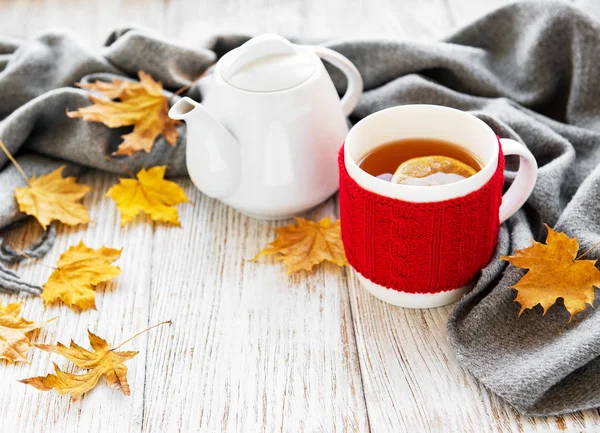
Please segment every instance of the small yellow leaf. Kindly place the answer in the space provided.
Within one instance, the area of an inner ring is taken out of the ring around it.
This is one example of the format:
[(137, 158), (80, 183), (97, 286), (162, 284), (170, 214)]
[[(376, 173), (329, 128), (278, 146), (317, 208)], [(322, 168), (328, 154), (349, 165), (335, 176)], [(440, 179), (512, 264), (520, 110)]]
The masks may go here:
[(311, 271), (314, 266), (324, 261), (328, 261), (342, 267), (347, 264), (341, 237), (340, 220), (334, 222), (328, 217), (321, 219), (318, 223), (299, 217), (294, 217), (298, 225), (292, 224), (274, 229), (278, 233), (278, 237), (252, 259), (254, 261), (265, 255), (278, 254), (277, 260), (285, 262), (289, 274), (302, 270)]
[(93, 104), (79, 109), (73, 112), (66, 112), (70, 118), (82, 118), (87, 121), (99, 122), (111, 128), (116, 128), (126, 126), (133, 126), (133, 131), (123, 136), (124, 140), (119, 146), (115, 154), (120, 155), (131, 155), (137, 151), (142, 150), (149, 153), (158, 136), (162, 134), (167, 142), (173, 146), (176, 145), (178, 134), (174, 127), (182, 122), (169, 118), (168, 113), (169, 108), (168, 99), (163, 93), (162, 84), (153, 80), (150, 75), (143, 71), (139, 71), (140, 82), (132, 82), (116, 79), (111, 83), (98, 82), (90, 84), (79, 84), (80, 87), (99, 92), (112, 99), (120, 98), (119, 102), (90, 95)]
[(121, 274), (121, 269), (111, 264), (120, 256), (121, 250), (102, 247), (96, 250), (89, 248), (81, 241), (78, 245), (70, 247), (66, 252), (62, 254), (57, 263), (56, 268), (44, 285), (41, 296), (46, 306), (53, 303), (61, 302), (71, 307), (77, 307), (83, 310), (95, 307), (95, 295), (94, 286), (102, 282), (108, 281)]
[(18, 362), (27, 362), (27, 354), (28, 350), (32, 345), (29, 337), (32, 332), (40, 328), (50, 321), (43, 323), (35, 323), (19, 316), (23, 303), (13, 303), (3, 307), (0, 301), (0, 359), (6, 360), (11, 363)]
[(174, 182), (165, 180), (164, 177), (166, 166), (151, 167), (149, 170), (143, 169), (137, 173), (137, 179), (120, 179), (120, 184), (111, 187), (106, 195), (114, 199), (121, 214), (121, 225), (123, 226), (134, 219), (138, 213), (143, 212), (149, 215), (152, 220), (171, 224), (179, 226), (179, 219), (178, 210), (173, 206), (189, 201), (183, 189)]
[(579, 247), (578, 239), (568, 237), (565, 233), (556, 232), (546, 225), (548, 232), (546, 244), (533, 241), (531, 246), (521, 250), (517, 250), (513, 256), (505, 256), (500, 258), (529, 271), (512, 287), (518, 292), (515, 301), (521, 305), (520, 314), (526, 309), (541, 305), (545, 313), (559, 298), (563, 299), (565, 307), (570, 314), (572, 319), (574, 315), (586, 309), (588, 304), (593, 305), (595, 295), (593, 286), (600, 287), (600, 271), (595, 267), (596, 260), (576, 260)]
[(36, 345), (36, 347), (44, 351), (58, 354), (70, 360), (78, 367), (89, 371), (81, 374), (74, 374), (63, 372), (54, 364), (55, 374), (24, 379), (20, 381), (43, 391), (55, 389), (62, 395), (69, 393), (74, 400), (81, 398), (83, 394), (96, 387), (100, 378), (104, 377), (110, 387), (121, 390), (126, 395), (130, 395), (130, 389), (127, 379), (127, 369), (124, 362), (136, 356), (138, 352), (132, 351), (118, 352), (111, 348), (105, 340), (88, 331), (88, 335), (93, 351), (89, 351), (79, 346), (72, 341), (69, 348), (60, 343), (56, 345)]
[(44, 229), (53, 221), (56, 220), (68, 225), (74, 225), (86, 223), (90, 221), (89, 215), (86, 209), (79, 201), (88, 192), (93, 189), (89, 186), (76, 183), (76, 177), (62, 177), (63, 166), (46, 175), (37, 178), (33, 176), (29, 181), (29, 185), (15, 189), (15, 197), (22, 212), (35, 217)]

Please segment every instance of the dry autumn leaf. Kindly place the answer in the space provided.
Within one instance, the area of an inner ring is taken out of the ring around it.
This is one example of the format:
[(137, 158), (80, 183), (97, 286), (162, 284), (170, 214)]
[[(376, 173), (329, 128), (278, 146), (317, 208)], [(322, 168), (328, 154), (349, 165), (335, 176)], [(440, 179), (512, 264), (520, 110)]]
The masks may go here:
[(69, 393), (73, 400), (78, 400), (87, 392), (96, 387), (100, 378), (104, 377), (110, 387), (120, 390), (126, 395), (130, 395), (130, 389), (127, 379), (127, 367), (123, 363), (137, 355), (137, 351), (118, 352), (117, 350), (125, 344), (143, 333), (158, 326), (171, 323), (169, 320), (143, 330), (115, 347), (111, 349), (106, 341), (88, 330), (88, 336), (93, 352), (83, 348), (71, 341), (69, 348), (60, 343), (56, 345), (34, 345), (39, 349), (49, 352), (58, 354), (73, 362), (76, 366), (87, 371), (81, 374), (74, 374), (61, 371), (53, 362), (55, 373), (21, 380), (22, 383), (30, 385), (42, 391), (56, 390), (62, 395)]
[(29, 337), (33, 331), (37, 330), (53, 319), (43, 323), (35, 323), (19, 316), (23, 303), (14, 303), (8, 304), (5, 308), (0, 301), (0, 358), (12, 363), (17, 362), (27, 362), (27, 353), (32, 344)]
[[(140, 70), (138, 74), (141, 82), (131, 82), (118, 79), (114, 79), (112, 83), (97, 82), (88, 84), (78, 83), (80, 87), (99, 92), (105, 95), (108, 99), (91, 95), (89, 96), (94, 104), (66, 114), (72, 118), (82, 118), (87, 121), (99, 122), (111, 128), (116, 128), (126, 126), (133, 126), (133, 132), (122, 136), (123, 140), (114, 154), (121, 155), (131, 155), (137, 151), (142, 150), (149, 152), (158, 136), (162, 134), (167, 142), (173, 146), (176, 145), (178, 135), (175, 126), (182, 122), (168, 118), (168, 99), (163, 93), (162, 84), (153, 80), (150, 75)], [(119, 101), (114, 101), (110, 99), (119, 99)]]
[(347, 264), (341, 237), (340, 220), (334, 222), (328, 217), (322, 219), (318, 222), (309, 221), (300, 217), (294, 217), (298, 225), (292, 224), (274, 229), (278, 233), (278, 237), (252, 259), (254, 261), (265, 255), (278, 254), (277, 260), (285, 262), (289, 274), (302, 270), (311, 271), (314, 266), (324, 261), (328, 261), (342, 267)]
[(59, 221), (68, 225), (75, 225), (90, 222), (88, 211), (79, 201), (93, 188), (87, 185), (77, 184), (75, 177), (62, 177), (64, 166), (38, 178), (34, 175), (30, 180), (11, 153), (1, 140), (0, 147), (20, 173), (27, 184), (25, 187), (15, 188), (14, 196), (19, 206), (20, 211), (35, 217), (44, 229), (53, 221)]
[(559, 298), (563, 299), (565, 307), (572, 317), (587, 308), (587, 304), (592, 305), (594, 300), (594, 286), (600, 287), (600, 271), (595, 267), (596, 260), (580, 260), (577, 256), (579, 246), (577, 238), (570, 238), (565, 233), (556, 232), (546, 225), (548, 232), (546, 244), (533, 241), (531, 246), (521, 250), (517, 250), (513, 256), (505, 256), (500, 258), (529, 271), (512, 287), (518, 292), (515, 300), (522, 306), (519, 315), (526, 309), (533, 308), (540, 303), (545, 313)]
[(28, 182), (28, 186), (15, 189), (15, 197), (19, 205), (20, 211), (35, 217), (44, 229), (54, 220), (71, 226), (90, 222), (88, 211), (79, 201), (88, 192), (93, 189), (89, 186), (76, 183), (76, 177), (62, 177), (63, 166), (46, 175), (37, 178), (33, 176)]
[(120, 179), (120, 184), (112, 186), (105, 195), (114, 199), (121, 214), (121, 225), (123, 226), (134, 219), (138, 213), (143, 212), (149, 215), (152, 220), (171, 224), (179, 226), (179, 219), (178, 210), (173, 206), (189, 201), (183, 189), (174, 182), (165, 180), (164, 177), (166, 166), (151, 167), (149, 170), (143, 169), (137, 173), (137, 179)]
[(112, 279), (121, 273), (121, 269), (111, 264), (120, 256), (121, 250), (103, 247), (96, 250), (89, 248), (81, 241), (78, 245), (72, 246), (60, 256), (55, 269), (43, 287), (43, 291), (41, 295), (45, 305), (61, 302), (71, 307), (77, 307), (82, 310), (95, 308), (95, 292), (93, 286)]
[(55, 389), (62, 395), (69, 393), (75, 401), (96, 386), (100, 377), (104, 377), (108, 385), (114, 388), (119, 389), (126, 395), (130, 395), (130, 388), (127, 381), (127, 369), (124, 362), (134, 357), (138, 352), (131, 351), (125, 352), (118, 352), (110, 348), (105, 340), (88, 331), (89, 340), (93, 351), (89, 351), (79, 346), (71, 340), (69, 348), (60, 343), (56, 345), (36, 345), (36, 347), (47, 352), (56, 353), (70, 360), (79, 368), (89, 370), (82, 374), (73, 374), (61, 371), (54, 363), (55, 374), (24, 379), (20, 381), (43, 391)]

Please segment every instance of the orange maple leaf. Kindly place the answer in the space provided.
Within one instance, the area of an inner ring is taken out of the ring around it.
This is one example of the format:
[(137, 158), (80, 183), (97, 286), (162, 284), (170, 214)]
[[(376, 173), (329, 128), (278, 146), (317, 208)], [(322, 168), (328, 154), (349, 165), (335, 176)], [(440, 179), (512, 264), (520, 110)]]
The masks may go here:
[(548, 232), (546, 244), (533, 241), (531, 246), (514, 252), (514, 256), (504, 256), (500, 258), (520, 268), (529, 270), (512, 288), (518, 291), (515, 301), (522, 305), (519, 315), (526, 309), (541, 305), (545, 313), (559, 298), (563, 299), (565, 308), (570, 312), (571, 319), (578, 313), (586, 309), (588, 304), (593, 305), (595, 295), (593, 286), (600, 287), (600, 271), (595, 267), (596, 260), (581, 260), (577, 256), (579, 246), (577, 238), (570, 238), (566, 234), (555, 231), (546, 225)]
[(61, 394), (71, 393), (72, 399), (76, 400), (96, 386), (100, 377), (104, 377), (108, 385), (114, 388), (119, 389), (126, 395), (130, 395), (130, 389), (127, 379), (127, 369), (124, 362), (136, 356), (138, 352), (133, 351), (123, 352), (118, 352), (112, 349), (105, 340), (88, 331), (89, 340), (93, 351), (89, 351), (79, 346), (72, 341), (69, 348), (60, 343), (56, 345), (34, 345), (39, 349), (61, 355), (73, 362), (78, 367), (89, 371), (82, 374), (73, 374), (61, 371), (54, 363), (55, 374), (51, 374), (21, 380), (19, 381), (44, 391), (55, 389)]
[(278, 234), (277, 238), (251, 260), (255, 261), (263, 256), (277, 254), (277, 259), (284, 262), (287, 266), (288, 273), (293, 273), (302, 270), (311, 271), (314, 266), (324, 261), (328, 261), (342, 267), (347, 264), (341, 237), (340, 220), (333, 222), (330, 217), (323, 218), (318, 222), (309, 221), (300, 217), (295, 217), (296, 223), (274, 229)]
[[(163, 93), (162, 83), (153, 80), (150, 75), (140, 70), (138, 74), (141, 82), (131, 82), (114, 78), (112, 83), (99, 82), (86, 84), (78, 83), (79, 87), (102, 93), (106, 98), (89, 95), (94, 104), (66, 114), (72, 118), (82, 118), (87, 121), (99, 122), (111, 128), (130, 126), (134, 127), (132, 132), (122, 136), (124, 140), (119, 146), (115, 154), (130, 156), (137, 151), (143, 150), (149, 153), (157, 137), (162, 134), (167, 142), (173, 146), (176, 145), (178, 134), (174, 127), (182, 122), (168, 118), (168, 99)], [(119, 98), (119, 101), (110, 100)]]
[(19, 381), (43, 391), (57, 390), (61, 395), (70, 394), (73, 400), (79, 399), (87, 392), (96, 387), (100, 378), (104, 377), (110, 387), (121, 390), (126, 395), (130, 395), (130, 389), (127, 379), (127, 368), (124, 363), (137, 355), (137, 351), (118, 352), (117, 349), (138, 336), (156, 327), (167, 324), (171, 324), (170, 320), (152, 326), (136, 334), (115, 347), (111, 348), (106, 341), (88, 330), (88, 336), (92, 351), (83, 348), (72, 341), (68, 347), (59, 342), (55, 345), (39, 344), (34, 347), (44, 351), (58, 354), (73, 362), (76, 366), (87, 371), (81, 374), (75, 374), (64, 372), (53, 362), (55, 373), (21, 380)]
[(29, 338), (33, 332), (37, 330), (56, 318), (51, 319), (43, 323), (35, 323), (24, 318), (20, 314), (23, 303), (12, 303), (5, 306), (5, 308), (0, 301), (0, 358), (11, 363), (19, 362), (23, 362), (27, 363), (27, 353), (32, 344)]

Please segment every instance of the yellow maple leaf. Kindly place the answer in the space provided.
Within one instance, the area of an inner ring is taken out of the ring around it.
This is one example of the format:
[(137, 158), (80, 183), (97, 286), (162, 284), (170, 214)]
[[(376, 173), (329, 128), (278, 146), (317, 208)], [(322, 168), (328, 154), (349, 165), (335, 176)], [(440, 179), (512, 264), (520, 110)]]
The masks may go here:
[(93, 286), (112, 279), (121, 273), (121, 269), (111, 264), (120, 256), (121, 250), (103, 247), (96, 250), (89, 248), (81, 241), (78, 245), (72, 246), (60, 256), (55, 269), (43, 287), (43, 291), (41, 295), (45, 305), (61, 302), (71, 307), (77, 307), (82, 310), (95, 308), (95, 292)]
[(53, 221), (57, 220), (68, 225), (75, 225), (89, 222), (89, 215), (86, 209), (79, 201), (85, 194), (93, 189), (87, 185), (77, 184), (74, 177), (63, 178), (62, 173), (64, 166), (38, 178), (34, 175), (30, 180), (23, 169), (10, 152), (4, 143), (0, 139), (0, 148), (6, 155), (20, 173), (28, 186), (15, 188), (14, 195), (19, 207), (20, 211), (35, 217), (44, 229)]
[(34, 175), (28, 182), (28, 186), (16, 188), (15, 195), (20, 211), (35, 217), (44, 229), (53, 221), (56, 220), (71, 226), (90, 222), (88, 211), (79, 201), (88, 192), (92, 190), (90, 186), (76, 183), (76, 177), (62, 177), (64, 166), (38, 178)]
[(183, 189), (174, 182), (165, 180), (164, 177), (166, 166), (159, 166), (148, 169), (142, 169), (137, 174), (137, 179), (126, 179), (120, 178), (120, 184), (112, 186), (106, 194), (115, 201), (121, 214), (121, 225), (123, 226), (134, 219), (138, 213), (143, 212), (149, 215), (152, 220), (180, 226), (178, 210), (173, 206), (189, 201)]
[(546, 244), (533, 241), (531, 246), (514, 252), (514, 256), (505, 256), (500, 258), (529, 271), (512, 287), (518, 292), (515, 301), (522, 305), (519, 315), (526, 309), (541, 305), (545, 313), (559, 298), (563, 299), (565, 308), (569, 311), (572, 320), (574, 315), (586, 309), (587, 304), (593, 305), (594, 298), (594, 286), (600, 287), (600, 271), (595, 267), (596, 260), (579, 260), (577, 256), (579, 246), (577, 238), (570, 238), (565, 233), (556, 232), (546, 225), (548, 232)]
[[(89, 95), (94, 104), (84, 107), (72, 112), (66, 112), (70, 118), (82, 118), (87, 121), (99, 122), (111, 128), (130, 126), (134, 127), (132, 132), (122, 136), (123, 140), (114, 154), (121, 155), (131, 155), (137, 151), (143, 150), (149, 153), (157, 137), (162, 134), (167, 142), (173, 146), (176, 145), (178, 135), (175, 126), (182, 123), (168, 117), (168, 99), (163, 93), (162, 84), (153, 80), (150, 75), (140, 70), (138, 74), (141, 82), (132, 82), (116, 79), (111, 83), (107, 83), (77, 84), (81, 87), (102, 93), (109, 99)], [(120, 101), (110, 100), (116, 98)]]
[(73, 374), (61, 371), (58, 366), (54, 363), (55, 374), (51, 374), (20, 380), (20, 382), (30, 385), (40, 390), (45, 391), (55, 389), (62, 395), (69, 393), (74, 400), (81, 398), (83, 394), (91, 390), (97, 385), (100, 378), (104, 377), (108, 385), (121, 391), (126, 395), (130, 395), (130, 389), (127, 379), (127, 367), (123, 363), (137, 355), (137, 351), (118, 352), (110, 347), (105, 340), (88, 331), (89, 340), (93, 351), (89, 351), (79, 346), (71, 340), (69, 348), (60, 343), (56, 345), (34, 345), (39, 349), (49, 352), (58, 354), (70, 360), (78, 367), (89, 371), (82, 374)]
[(333, 222), (330, 217), (323, 218), (318, 222), (309, 221), (300, 217), (295, 217), (297, 225), (293, 224), (274, 229), (278, 233), (278, 237), (252, 259), (254, 261), (265, 255), (279, 254), (277, 259), (286, 263), (288, 273), (293, 273), (302, 270), (311, 271), (314, 266), (324, 261), (328, 261), (342, 267), (347, 264), (341, 237), (340, 220)]
[(11, 303), (4, 307), (0, 301), (0, 358), (12, 363), (17, 362), (28, 362), (26, 358), (28, 350), (32, 345), (30, 338), (32, 332), (40, 328), (55, 318), (43, 323), (35, 323), (19, 316), (21, 311), (22, 303)]

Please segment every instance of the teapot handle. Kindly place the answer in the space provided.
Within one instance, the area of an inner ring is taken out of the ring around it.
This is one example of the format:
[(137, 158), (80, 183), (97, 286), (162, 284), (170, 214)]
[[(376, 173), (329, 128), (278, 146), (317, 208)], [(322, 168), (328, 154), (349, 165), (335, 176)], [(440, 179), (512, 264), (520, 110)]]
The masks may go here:
[(321, 58), (326, 60), (339, 69), (346, 75), (348, 84), (346, 92), (341, 100), (341, 106), (345, 116), (349, 116), (355, 108), (363, 91), (363, 80), (357, 68), (344, 56), (333, 50), (319, 46), (311, 46), (310, 49)]

